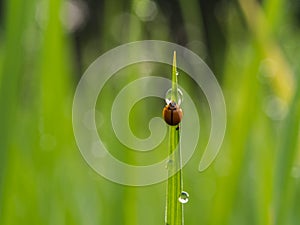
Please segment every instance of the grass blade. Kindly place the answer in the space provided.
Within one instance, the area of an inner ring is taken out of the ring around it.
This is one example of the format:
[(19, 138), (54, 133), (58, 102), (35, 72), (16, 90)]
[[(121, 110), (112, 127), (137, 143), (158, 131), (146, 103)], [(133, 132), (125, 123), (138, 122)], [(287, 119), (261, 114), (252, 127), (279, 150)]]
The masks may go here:
[[(180, 132), (179, 125), (174, 126), (169, 126), (169, 156), (170, 154), (168, 165), (168, 173), (173, 175), (168, 179), (167, 186), (166, 204), (165, 221), (165, 225), (180, 225), (184, 224), (183, 213), (183, 207), (182, 203), (178, 200), (180, 195), (182, 191), (183, 184), (182, 177), (181, 163), (180, 140)], [(177, 81), (176, 58), (176, 52), (174, 52), (172, 74), (172, 88), (171, 101), (178, 102), (178, 86)]]

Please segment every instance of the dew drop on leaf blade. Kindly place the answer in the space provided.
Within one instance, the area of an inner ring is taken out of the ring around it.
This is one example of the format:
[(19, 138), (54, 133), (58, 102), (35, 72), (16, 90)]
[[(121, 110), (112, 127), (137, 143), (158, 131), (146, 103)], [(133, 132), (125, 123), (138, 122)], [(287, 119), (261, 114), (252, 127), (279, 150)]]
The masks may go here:
[(187, 192), (183, 191), (180, 193), (179, 199), (178, 197), (179, 202), (183, 203), (184, 204), (188, 202), (189, 200), (189, 194)]
[[(172, 102), (171, 97), (172, 99), (171, 95), (172, 97), (172, 88), (170, 89), (166, 92), (165, 102), (168, 104)], [(182, 92), (178, 87), (177, 91), (178, 89), (178, 96), (177, 94), (178, 98), (176, 104), (180, 106), (183, 100), (183, 94)]]

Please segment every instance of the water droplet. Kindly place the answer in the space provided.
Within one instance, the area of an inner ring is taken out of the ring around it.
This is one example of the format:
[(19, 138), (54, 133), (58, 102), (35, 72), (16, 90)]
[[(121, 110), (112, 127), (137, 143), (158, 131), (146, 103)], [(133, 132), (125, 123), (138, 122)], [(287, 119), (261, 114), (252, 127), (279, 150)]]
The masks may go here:
[(171, 169), (173, 166), (174, 165), (173, 160), (171, 160), (171, 159), (167, 161), (165, 168), (167, 169)]
[(179, 74), (179, 72), (177, 70), (176, 73), (177, 77)]
[[(170, 89), (166, 92), (166, 96), (165, 100), (167, 104), (171, 103), (172, 89)], [(183, 94), (181, 90), (179, 88), (178, 90), (178, 101), (176, 103), (177, 105), (181, 105), (181, 104), (183, 100)]]
[(183, 191), (180, 193), (179, 199), (178, 197), (179, 202), (183, 203), (184, 204), (188, 202), (189, 200), (189, 194), (187, 192)]

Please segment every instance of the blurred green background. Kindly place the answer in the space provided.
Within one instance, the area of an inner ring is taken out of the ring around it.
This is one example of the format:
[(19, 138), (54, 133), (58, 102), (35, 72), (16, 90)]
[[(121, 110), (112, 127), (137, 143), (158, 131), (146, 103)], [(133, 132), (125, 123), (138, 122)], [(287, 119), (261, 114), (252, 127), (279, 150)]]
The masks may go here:
[[(198, 152), (184, 169), (184, 185), (190, 196), (190, 201), (185, 206), (185, 224), (190, 225), (300, 225), (300, 119), (299, 63), (300, 59), (300, 4), (298, 0), (246, 0), (228, 1), (182, 0), (172, 1), (126, 0), (122, 1), (108, 0), (28, 0), (1, 0), (0, 5), (0, 220), (0, 225), (41, 224), (80, 224), (89, 225), (104, 224), (147, 225), (164, 224), (165, 182), (145, 187), (127, 187), (107, 181), (94, 172), (82, 158), (75, 142), (72, 129), (72, 101), (76, 86), (85, 69), (101, 54), (121, 44), (136, 40), (155, 39), (178, 43), (197, 53), (211, 68), (222, 87), (226, 101), (228, 117), (227, 131), (220, 154), (207, 171), (199, 173), (197, 168), (209, 131), (209, 110), (203, 97), (192, 82), (183, 77), (179, 82), (202, 99), (198, 104), (200, 119), (204, 125)], [(140, 124), (147, 126), (150, 117), (160, 115), (165, 102), (157, 99), (145, 99), (133, 109), (131, 123), (134, 133), (143, 138), (150, 134)], [(139, 76), (137, 68), (127, 69), (113, 79), (102, 94), (102, 104), (108, 106), (101, 116), (107, 116), (114, 97), (125, 84)], [(114, 146), (114, 154), (121, 159), (138, 164), (155, 161), (151, 157), (137, 156), (130, 150), (122, 151), (114, 136), (108, 144)], [(112, 136), (109, 121), (105, 121), (98, 133), (105, 133), (108, 142)], [(165, 156), (167, 152), (165, 143), (153, 157)], [(150, 104), (151, 110), (146, 118), (138, 116)], [(161, 74), (171, 73), (171, 69), (166, 67)], [(154, 65), (147, 64), (146, 69)]]

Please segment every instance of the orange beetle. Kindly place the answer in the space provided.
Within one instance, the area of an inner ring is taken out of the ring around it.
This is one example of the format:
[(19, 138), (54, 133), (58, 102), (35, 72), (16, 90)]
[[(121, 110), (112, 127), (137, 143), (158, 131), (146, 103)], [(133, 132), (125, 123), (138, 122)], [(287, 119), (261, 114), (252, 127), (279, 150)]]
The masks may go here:
[(163, 112), (163, 117), (165, 121), (168, 125), (174, 126), (179, 124), (181, 121), (183, 114), (182, 109), (174, 102), (170, 102), (169, 104), (164, 107)]

